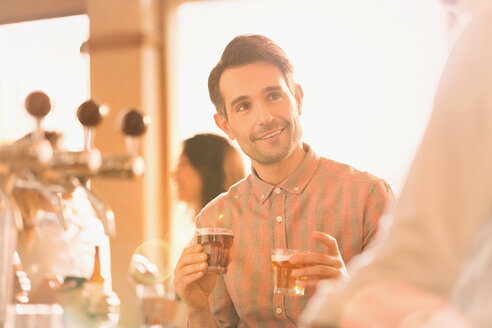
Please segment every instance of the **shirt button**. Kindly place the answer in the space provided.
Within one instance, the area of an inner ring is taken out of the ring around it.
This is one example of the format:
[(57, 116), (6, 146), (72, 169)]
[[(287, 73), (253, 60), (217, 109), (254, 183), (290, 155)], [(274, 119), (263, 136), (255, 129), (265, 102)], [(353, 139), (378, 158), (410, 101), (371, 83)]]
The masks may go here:
[(275, 193), (278, 194), (282, 193), (281, 192), (281, 189), (277, 187), (275, 189)]
[(283, 310), (281, 309), (283, 308), (277, 307), (275, 310), (276, 313), (280, 315), (281, 313), (282, 315)]
[(294, 187), (294, 191), (298, 191), (299, 189), (299, 187)]
[(262, 194), (260, 197), (262, 199), (266, 198), (264, 197), (266, 196)]
[(277, 216), (276, 219), (277, 222), (280, 223), (282, 222), (283, 218), (281, 216)]

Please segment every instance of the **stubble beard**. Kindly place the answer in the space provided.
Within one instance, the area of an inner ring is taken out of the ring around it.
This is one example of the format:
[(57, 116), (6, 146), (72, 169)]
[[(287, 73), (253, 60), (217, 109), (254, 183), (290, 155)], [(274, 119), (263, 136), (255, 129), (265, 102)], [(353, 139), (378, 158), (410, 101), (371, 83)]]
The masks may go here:
[[(281, 132), (287, 134), (287, 142), (284, 144), (278, 142), (278, 148), (274, 149), (277, 151), (266, 151), (255, 145), (256, 142), (262, 142), (253, 135), (249, 139), (247, 144), (242, 146), (240, 145), (244, 153), (252, 160), (262, 165), (267, 165), (279, 163), (291, 155), (300, 141), (302, 133), (299, 127), (297, 129), (293, 129), (292, 124), (286, 120), (282, 120), (281, 122), (276, 124), (275, 127), (280, 127), (285, 130)], [(273, 128), (270, 126), (263, 129), (263, 130), (267, 131)], [(260, 133), (256, 133), (257, 136)]]

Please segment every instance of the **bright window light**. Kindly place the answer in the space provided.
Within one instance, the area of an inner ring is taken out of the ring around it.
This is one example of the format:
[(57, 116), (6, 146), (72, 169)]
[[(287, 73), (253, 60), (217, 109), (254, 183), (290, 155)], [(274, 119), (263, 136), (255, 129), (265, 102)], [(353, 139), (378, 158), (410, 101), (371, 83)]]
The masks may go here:
[(63, 133), (63, 147), (72, 150), (82, 149), (83, 143), (83, 129), (76, 119), (76, 110), (81, 103), (88, 98), (89, 93), (88, 80), (89, 65), (88, 60), (81, 55), (80, 50), (82, 43), (88, 39), (89, 29), (89, 21), (86, 15), (61, 18), (5, 25), (0, 26), (0, 142), (8, 142), (19, 138), (33, 130), (35, 126), (35, 122), (27, 113), (24, 108), (24, 99), (31, 92), (35, 90), (42, 90), (51, 98), (54, 105), (51, 113), (44, 119), (43, 128), (47, 130), (53, 130)]
[(304, 97), (302, 120), (304, 141), (311, 145), (319, 155), (350, 164), (359, 170), (368, 171), (388, 181), (395, 191), (399, 192), (412, 159), (421, 138), (430, 114), (434, 92), (447, 50), (444, 15), (438, 1), (420, 0), (380, 0), (376, 1), (358, 0), (250, 0), (246, 1), (205, 1), (185, 3), (179, 8), (178, 85), (178, 132), (180, 141), (198, 132), (213, 132), (223, 134), (214, 124), (212, 115), (216, 112), (208, 97), (207, 81), (209, 72), (219, 59), (224, 48), (231, 39), (239, 34), (254, 33), (266, 35), (282, 47), (293, 62), (297, 81), (303, 87)]

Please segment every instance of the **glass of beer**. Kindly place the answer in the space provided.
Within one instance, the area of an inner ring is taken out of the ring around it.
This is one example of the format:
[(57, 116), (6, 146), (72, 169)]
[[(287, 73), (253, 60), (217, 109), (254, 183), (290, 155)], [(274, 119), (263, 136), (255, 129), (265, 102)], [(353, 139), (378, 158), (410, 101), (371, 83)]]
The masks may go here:
[(291, 255), (298, 254), (308, 253), (308, 251), (291, 249), (274, 249), (272, 252), (272, 264), (273, 268), (274, 290), (274, 294), (297, 295), (304, 295), (304, 288), (296, 285), (296, 280), (305, 279), (305, 277), (296, 277), (292, 276), (292, 270), (305, 267), (307, 266), (303, 264), (293, 264), (289, 262)]
[(227, 274), (227, 270), (230, 260), (230, 250), (232, 246), (234, 237), (233, 231), (225, 228), (197, 228), (197, 243), (202, 245), (204, 247), (204, 251), (207, 255), (207, 260), (208, 266), (206, 270), (208, 272), (214, 272), (218, 274)]

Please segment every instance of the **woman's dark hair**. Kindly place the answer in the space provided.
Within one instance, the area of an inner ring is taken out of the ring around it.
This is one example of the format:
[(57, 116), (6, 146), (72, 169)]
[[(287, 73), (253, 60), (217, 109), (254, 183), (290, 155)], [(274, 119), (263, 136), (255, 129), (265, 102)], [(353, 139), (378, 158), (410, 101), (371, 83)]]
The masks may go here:
[(226, 138), (213, 134), (198, 134), (183, 141), (183, 154), (189, 159), (190, 163), (200, 174), (202, 181), (201, 204), (202, 207), (220, 194), (228, 190), (231, 185), (242, 179), (245, 175), (241, 157), (236, 148), (232, 146)]

